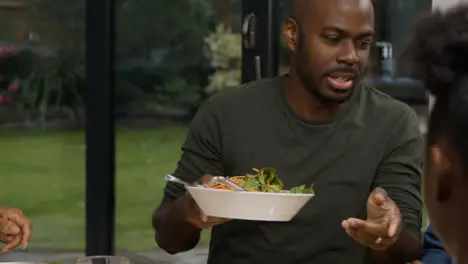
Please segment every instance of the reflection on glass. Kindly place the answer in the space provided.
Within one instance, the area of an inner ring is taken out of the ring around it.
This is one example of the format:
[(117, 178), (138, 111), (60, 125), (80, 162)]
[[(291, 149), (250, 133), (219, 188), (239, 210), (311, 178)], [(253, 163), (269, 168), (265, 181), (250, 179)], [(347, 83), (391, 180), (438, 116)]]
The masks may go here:
[[(44, 250), (59, 250), (65, 252), (84, 251), (84, 167), (84, 135), (81, 123), (83, 106), (81, 93), (84, 81), (83, 71), (84, 7), (84, 0), (57, 1), (53, 0), (29, 1), (11, 0), (0, 2), (0, 14), (3, 21), (0, 25), (0, 165), (2, 171), (1, 185), (4, 186), (0, 195), (1, 204), (21, 208), (28, 217), (34, 222), (35, 228), (29, 249), (35, 251), (34, 256), (39, 260), (40, 256), (51, 255)], [(1, 261), (20, 261), (25, 259), (29, 254), (15, 252), (1, 257)]]

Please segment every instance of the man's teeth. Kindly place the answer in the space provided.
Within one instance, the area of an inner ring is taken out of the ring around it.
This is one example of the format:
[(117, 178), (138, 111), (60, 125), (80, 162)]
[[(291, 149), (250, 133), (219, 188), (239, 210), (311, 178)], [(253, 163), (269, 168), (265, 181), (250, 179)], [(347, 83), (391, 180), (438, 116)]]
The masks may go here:
[(345, 82), (350, 80), (350, 78), (348, 77), (331, 77), (334, 79), (341, 82)]

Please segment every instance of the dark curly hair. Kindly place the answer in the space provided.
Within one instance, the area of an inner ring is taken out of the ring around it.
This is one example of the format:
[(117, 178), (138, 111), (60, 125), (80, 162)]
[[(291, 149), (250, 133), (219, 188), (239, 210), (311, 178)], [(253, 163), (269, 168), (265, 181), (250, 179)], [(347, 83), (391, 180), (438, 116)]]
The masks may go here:
[[(468, 160), (468, 5), (460, 5), (445, 11), (436, 11), (421, 18), (417, 24), (412, 40), (403, 55), (403, 70), (412, 77), (420, 80), (429, 92), (435, 96), (436, 101), (431, 114), (428, 135), (428, 143), (432, 145), (439, 136), (446, 135), (452, 142), (454, 147), (463, 160)], [(468, 162), (463, 162), (466, 170), (468, 173)]]

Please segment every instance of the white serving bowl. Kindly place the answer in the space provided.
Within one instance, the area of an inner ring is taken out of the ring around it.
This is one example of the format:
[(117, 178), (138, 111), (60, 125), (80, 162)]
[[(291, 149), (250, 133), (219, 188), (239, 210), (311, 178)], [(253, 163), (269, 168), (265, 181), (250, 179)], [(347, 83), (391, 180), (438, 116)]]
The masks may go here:
[(266, 221), (282, 221), (280, 222), (290, 221), (299, 211), (315, 194), (272, 193), (262, 192), (251, 192), (213, 189), (209, 188), (187, 186), (186, 188), (198, 205), (203, 213), (208, 216), (219, 217), (231, 219)]

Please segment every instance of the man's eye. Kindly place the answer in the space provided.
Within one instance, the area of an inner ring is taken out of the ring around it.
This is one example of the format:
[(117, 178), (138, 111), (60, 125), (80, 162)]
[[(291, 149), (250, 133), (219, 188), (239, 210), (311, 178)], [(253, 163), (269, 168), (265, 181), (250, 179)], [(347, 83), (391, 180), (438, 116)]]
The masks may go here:
[(324, 35), (323, 38), (324, 38), (328, 41), (332, 43), (337, 43), (341, 40), (340, 39), (338, 36), (332, 35)]
[(368, 40), (358, 40), (357, 43), (357, 47), (360, 49), (366, 49), (370, 48), (372, 41)]

